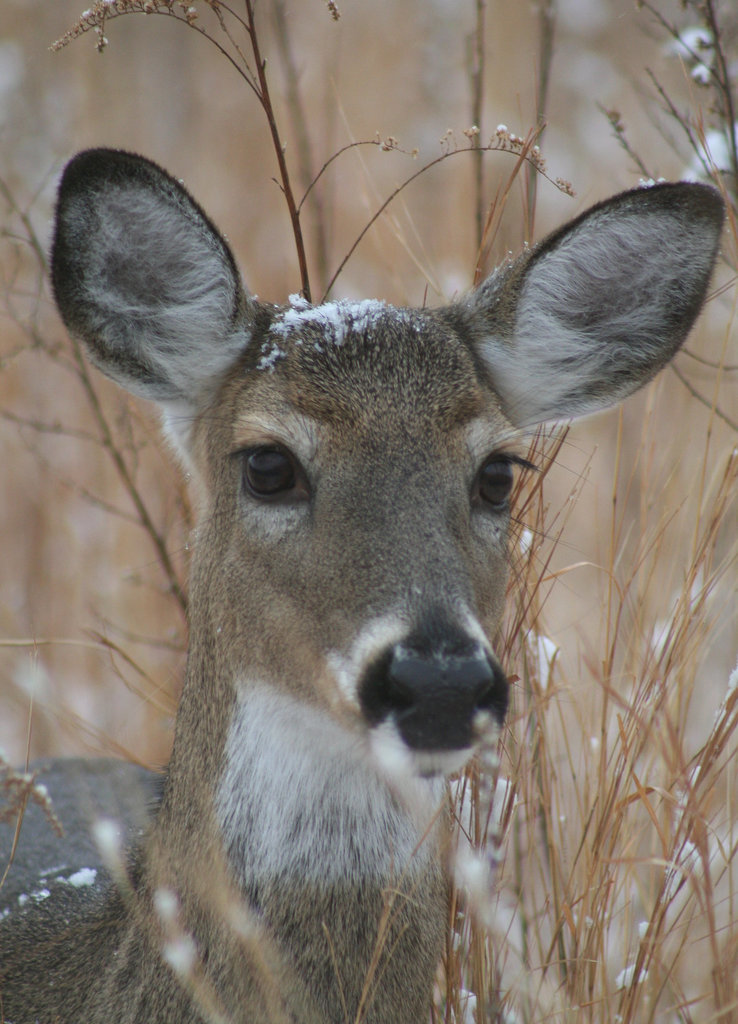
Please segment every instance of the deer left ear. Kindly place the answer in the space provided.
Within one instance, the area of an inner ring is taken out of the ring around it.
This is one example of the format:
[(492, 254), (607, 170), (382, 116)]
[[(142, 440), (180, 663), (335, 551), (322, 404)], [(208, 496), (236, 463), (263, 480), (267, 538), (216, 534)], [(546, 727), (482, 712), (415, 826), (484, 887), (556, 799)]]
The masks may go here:
[(94, 364), (128, 391), (165, 405), (172, 403), (195, 408), (216, 385), (249, 341), (253, 302), (243, 290), (234, 259), (228, 245), (184, 187), (154, 163), (139, 156), (115, 150), (98, 149), (80, 153), (66, 166), (59, 189), (52, 257), (52, 279), (57, 304), (67, 329), (84, 343)]
[(617, 402), (645, 384), (671, 359), (685, 339), (704, 302), (715, 260), (724, 216), (724, 204), (718, 192), (709, 186), (682, 183), (658, 185), (621, 194), (596, 206), (549, 236), (530, 252), (493, 275), (457, 307), (468, 326), (508, 417), (519, 427), (595, 412)]
[(60, 184), (51, 259), (52, 279), (57, 306), (70, 333), (83, 342), (94, 365), (130, 392), (158, 403), (163, 413), (165, 431), (188, 466), (194, 414), (211, 400), (224, 377), (249, 343), (257, 303), (244, 290), (229, 245), (183, 186), (155, 164), (139, 155), (99, 148), (79, 153), (66, 167)]

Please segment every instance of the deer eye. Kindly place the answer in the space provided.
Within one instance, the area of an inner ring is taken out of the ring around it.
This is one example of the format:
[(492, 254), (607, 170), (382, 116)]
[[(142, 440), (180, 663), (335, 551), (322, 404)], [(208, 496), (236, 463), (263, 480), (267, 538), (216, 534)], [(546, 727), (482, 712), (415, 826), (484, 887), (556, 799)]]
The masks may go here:
[(254, 497), (262, 500), (293, 499), (300, 499), (307, 496), (307, 488), (303, 473), (293, 456), (285, 450), (276, 446), (261, 446), (242, 452), (243, 466), (242, 474), (245, 488)]
[(496, 509), (501, 509), (506, 505), (509, 499), (513, 483), (513, 472), (511, 462), (498, 456), (493, 456), (484, 463), (479, 471), (475, 486), (475, 495), (484, 503)]

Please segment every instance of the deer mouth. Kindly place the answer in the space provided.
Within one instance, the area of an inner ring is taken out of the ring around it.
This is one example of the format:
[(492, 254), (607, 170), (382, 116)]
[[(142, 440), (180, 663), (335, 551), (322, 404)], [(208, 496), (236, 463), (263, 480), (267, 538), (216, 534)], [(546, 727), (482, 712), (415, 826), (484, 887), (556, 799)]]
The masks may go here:
[(490, 727), (499, 727), (504, 720), (508, 699), (508, 683), (505, 674), (493, 655), (487, 652), (478, 641), (461, 635), (434, 647), (414, 640), (399, 643), (387, 650), (367, 668), (359, 689), (359, 699), (363, 714), (371, 730), (392, 729), (418, 762), (418, 768), (425, 759), (431, 764), (457, 760), (459, 755), (470, 756)]

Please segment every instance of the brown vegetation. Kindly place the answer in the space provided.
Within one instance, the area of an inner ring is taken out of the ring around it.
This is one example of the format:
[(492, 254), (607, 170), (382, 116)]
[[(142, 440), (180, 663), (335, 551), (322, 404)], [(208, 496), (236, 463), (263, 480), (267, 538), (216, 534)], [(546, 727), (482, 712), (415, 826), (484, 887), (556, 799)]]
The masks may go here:
[[(165, 762), (186, 637), (186, 561), (192, 518), (184, 484), (160, 445), (150, 411), (125, 399), (84, 364), (53, 314), (45, 275), (53, 181), (63, 161), (84, 145), (111, 145), (142, 151), (180, 175), (228, 235), (254, 292), (278, 302), (296, 290), (432, 304), (469, 286), (484, 269), (584, 206), (645, 176), (677, 178), (688, 172), (712, 179), (733, 206), (713, 298), (677, 364), (623, 409), (533, 441), (531, 458), (544, 470), (519, 493), (508, 625), (500, 650), (517, 680), (494, 781), (474, 766), (458, 787), (462, 823), (460, 873), (434, 1019), (441, 1021), (729, 1022), (738, 1016), (738, 505), (738, 356), (735, 321), (736, 92), (730, 69), (738, 59), (738, 22), (727, 3), (646, 3), (637, 11), (604, 2), (527, 5), (468, 3), (233, 3), (129, 0), (95, 4), (80, 21), (77, 0), (61, 0), (42, 11), (6, 1), (0, 55), (0, 207), (2, 211), (0, 362), (3, 569), (0, 578), (0, 741), (9, 763), (48, 753), (113, 752), (150, 765)], [(498, 861), (495, 889), (480, 891), (476, 857)], [(52, 55), (46, 47), (77, 23), (79, 38)], [(571, 180), (576, 200), (550, 180), (534, 145), (545, 151), (550, 178)]]

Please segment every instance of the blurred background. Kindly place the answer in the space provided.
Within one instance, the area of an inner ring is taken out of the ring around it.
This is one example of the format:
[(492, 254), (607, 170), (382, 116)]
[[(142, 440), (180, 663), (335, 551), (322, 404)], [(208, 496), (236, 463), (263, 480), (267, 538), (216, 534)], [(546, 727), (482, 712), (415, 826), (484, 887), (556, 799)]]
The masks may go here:
[[(228, 237), (250, 289), (267, 301), (282, 302), (302, 285), (267, 119), (242, 70), (234, 40), (254, 67), (245, 34), (226, 38), (206, 3), (118, 0), (106, 10), (138, 9), (93, 31), (100, 2), (87, 12), (86, 30), (57, 50), (50, 46), (81, 22), (81, 0), (3, 0), (0, 24), (0, 749), (11, 764), (44, 754), (113, 752), (151, 766), (166, 763), (186, 646), (186, 569), (193, 517), (182, 477), (159, 440), (154, 411), (122, 394), (79, 361), (53, 309), (45, 273), (56, 181), (65, 161), (84, 147), (111, 146), (142, 152), (180, 178)], [(334, 297), (378, 297), (400, 304), (439, 304), (466, 290), (480, 273), (598, 200), (650, 178), (712, 177), (734, 205), (738, 179), (731, 79), (738, 67), (738, 18), (731, 2), (634, 4), (623, 0), (512, 3), (501, 0), (338, 0), (338, 21), (325, 0), (262, 0), (255, 6), (259, 41), (291, 179), (298, 201), (320, 169), (345, 146), (311, 190), (302, 212), (313, 299), (319, 299), (372, 216), (393, 192), (426, 164), (448, 155), (400, 191), (361, 241), (330, 290)], [(561, 769), (561, 788), (555, 795), (557, 854), (576, 853), (589, 813), (583, 790), (617, 761), (619, 717), (607, 702), (637, 700), (643, 680), (666, 687), (662, 732), (649, 721), (641, 777), (674, 794), (713, 728), (738, 656), (738, 509), (734, 484), (738, 422), (738, 348), (735, 329), (735, 228), (733, 205), (711, 300), (676, 364), (621, 409), (572, 425), (544, 482), (543, 497), (519, 518), (511, 544), (511, 610), (505, 642), (516, 683), (506, 751), (520, 806), (543, 806), (525, 748), (550, 707), (550, 780)], [(733, 864), (737, 783), (734, 733), (711, 787), (714, 833)], [(592, 955), (613, 955), (612, 981), (637, 924), (631, 901), (645, 883), (627, 872), (619, 882), (618, 928)], [(471, 153), (470, 146), (528, 134), (544, 125), (539, 139), (548, 175), (535, 174), (511, 152)], [(551, 864), (537, 859), (541, 836), (534, 821), (514, 861), (530, 865), (532, 899), (550, 890)], [(733, 895), (723, 903), (726, 977), (737, 975)], [(686, 956), (678, 971), (683, 992), (705, 992), (699, 961)], [(656, 856), (657, 841), (635, 824), (627, 856)], [(520, 589), (532, 586), (537, 598), (520, 618)], [(708, 1005), (703, 1016), (664, 1016), (663, 1020), (716, 1019)], [(719, 46), (705, 25), (719, 15)], [(585, 912), (570, 923), (580, 942)], [(480, 228), (489, 225), (480, 262)], [(717, 917), (700, 934), (715, 937)], [(607, 865), (627, 853), (609, 850)]]

